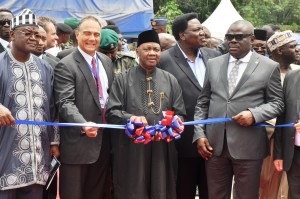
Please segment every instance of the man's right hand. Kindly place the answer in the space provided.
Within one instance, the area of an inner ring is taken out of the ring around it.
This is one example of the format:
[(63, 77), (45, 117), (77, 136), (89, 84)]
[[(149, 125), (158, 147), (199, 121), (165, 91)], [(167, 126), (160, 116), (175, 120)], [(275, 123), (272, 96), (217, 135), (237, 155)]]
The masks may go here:
[(200, 138), (195, 142), (197, 142), (197, 146), (198, 152), (205, 160), (208, 160), (211, 156), (212, 158), (212, 153), (213, 149), (210, 145), (207, 138)]
[(130, 120), (136, 122), (142, 122), (145, 126), (149, 126), (148, 125), (147, 119), (143, 116), (132, 116), (131, 115)]
[(11, 126), (15, 125), (15, 120), (11, 114), (10, 110), (6, 108), (6, 107), (1, 104), (0, 105), (0, 126)]
[[(97, 135), (99, 127), (91, 127), (85, 126), (87, 127), (82, 127), (82, 129), (88, 137), (93, 138), (95, 138)], [(87, 122), (84, 124), (96, 124), (93, 122)]]

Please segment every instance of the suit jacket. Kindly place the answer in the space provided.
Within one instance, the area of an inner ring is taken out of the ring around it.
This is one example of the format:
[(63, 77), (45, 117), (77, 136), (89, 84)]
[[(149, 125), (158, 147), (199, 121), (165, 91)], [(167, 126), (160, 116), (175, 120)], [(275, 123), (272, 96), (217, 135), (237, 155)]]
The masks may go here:
[[(227, 74), (229, 58), (229, 53), (208, 61), (208, 66), (203, 90), (199, 97), (195, 111), (195, 119), (198, 120), (210, 118), (218, 118), (231, 117), (243, 111), (247, 110), (251, 111), (256, 123), (260, 123), (278, 116), (284, 111), (283, 94), (280, 79), (279, 64), (265, 57), (253, 52), (249, 62), (233, 93), (229, 97)], [(268, 141), (266, 131), (264, 127), (255, 127), (257, 126), (243, 127), (234, 121), (226, 122), (226, 134), (228, 149), (232, 157), (236, 159), (263, 159), (268, 153)], [(213, 151), (214, 155), (220, 156), (222, 152), (224, 141), (225, 125), (223, 122), (210, 125), (195, 125), (194, 141), (200, 138), (207, 137), (214, 150)]]
[[(283, 114), (277, 118), (277, 124), (295, 123), (299, 119), (300, 103), (300, 88), (299, 83), (300, 73), (299, 69), (294, 71), (290, 71), (285, 78), (283, 88), (284, 94), (285, 110)], [(276, 128), (274, 134), (274, 139), (275, 143), (274, 148), (274, 159), (283, 159), (283, 166), (284, 170), (288, 171), (291, 167), (294, 155), (295, 137), (295, 132), (296, 134), (295, 128), (287, 127), (283, 128)]]
[[(175, 46), (161, 53), (161, 59), (158, 67), (169, 72), (174, 76), (175, 76), (182, 89), (182, 94), (186, 110), (187, 116), (184, 121), (194, 121), (194, 112), (197, 99), (202, 89), (189, 65), (186, 60), (177, 44)], [(181, 139), (177, 140), (176, 143), (178, 151), (180, 157), (198, 157), (199, 155), (197, 152), (196, 146), (192, 144), (192, 140), (193, 136), (194, 128), (193, 126), (185, 126), (185, 129), (182, 135)], [(200, 48), (201, 53), (203, 57), (204, 64), (207, 65), (208, 59), (221, 55), (220, 53), (214, 50), (207, 48)]]
[(54, 69), (57, 64), (57, 63), (61, 60), (56, 57), (46, 52), (44, 52), (42, 56), (43, 61), (44, 60), (51, 65), (53, 69)]
[(62, 59), (67, 56), (73, 52), (78, 48), (76, 47), (72, 47), (72, 48), (61, 50), (63, 51), (58, 52), (57, 57), (57, 58)]
[[(76, 123), (83, 123), (89, 121), (97, 123), (102, 123), (102, 115), (101, 106), (99, 100), (99, 96), (93, 76), (86, 61), (77, 48), (74, 52), (59, 62), (55, 68), (54, 89), (55, 99), (59, 112), (59, 122)], [(102, 143), (103, 132), (98, 132), (97, 138), (89, 138), (85, 135), (81, 133), (81, 127), (60, 127), (60, 146), (61, 154), (60, 159), (62, 163), (69, 164), (88, 164), (96, 162), (99, 157)], [(111, 86), (113, 79), (113, 68), (111, 60), (106, 56), (100, 53), (97, 53), (105, 69), (108, 78), (109, 86)]]

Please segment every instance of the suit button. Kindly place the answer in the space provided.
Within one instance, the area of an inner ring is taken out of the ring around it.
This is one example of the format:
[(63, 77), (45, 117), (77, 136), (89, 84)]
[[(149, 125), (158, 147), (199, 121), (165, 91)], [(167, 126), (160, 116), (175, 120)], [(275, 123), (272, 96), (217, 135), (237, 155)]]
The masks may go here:
[(230, 99), (229, 101), (228, 99), (227, 104), (231, 103)]

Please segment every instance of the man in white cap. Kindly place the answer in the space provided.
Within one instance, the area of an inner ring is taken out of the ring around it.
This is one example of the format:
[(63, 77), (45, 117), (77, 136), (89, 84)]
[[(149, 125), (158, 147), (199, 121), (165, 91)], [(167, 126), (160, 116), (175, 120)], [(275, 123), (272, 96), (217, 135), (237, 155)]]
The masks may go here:
[(10, 32), (12, 43), (12, 49), (5, 52), (0, 55), (0, 138), (0, 199), (42, 199), (43, 188), (46, 183), (49, 174), (50, 160), (50, 155), (59, 156), (58, 145), (59, 141), (53, 127), (33, 125), (16, 124), (15, 120), (53, 121), (55, 116), (54, 102), (52, 92), (53, 72), (51, 66), (37, 57), (30, 53), (35, 49), (39, 39), (41, 39), (35, 19), (35, 15), (30, 10), (25, 9), (12, 20), (12, 31)]

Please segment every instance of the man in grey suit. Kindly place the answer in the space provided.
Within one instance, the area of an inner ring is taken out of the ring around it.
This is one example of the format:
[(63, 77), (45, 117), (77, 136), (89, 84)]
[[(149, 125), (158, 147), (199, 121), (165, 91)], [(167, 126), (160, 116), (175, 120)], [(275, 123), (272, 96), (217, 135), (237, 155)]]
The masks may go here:
[[(97, 18), (91, 16), (87, 16), (80, 21), (77, 34), (77, 38), (79, 43), (78, 49), (60, 61), (55, 68), (54, 90), (56, 102), (59, 110), (59, 122), (95, 124), (94, 123), (104, 123), (104, 118), (106, 102), (108, 95), (108, 90), (113, 80), (113, 76), (112, 63), (109, 58), (102, 54), (95, 51), (99, 48), (100, 38), (101, 26)], [(60, 146), (61, 154), (60, 158), (61, 162), (60, 190), (61, 198), (66, 199), (95, 199), (104, 198), (104, 187), (109, 161), (109, 139), (101, 129), (93, 127), (63, 127), (60, 129), (61, 135), (61, 144)]]
[(240, 20), (235, 22), (230, 26), (226, 37), (229, 47), (229, 53), (213, 59), (209, 60), (203, 89), (198, 99), (195, 111), (195, 120), (200, 120), (210, 118), (219, 118), (230, 117), (234, 120), (224, 123), (218, 123), (210, 125), (195, 125), (195, 131), (193, 142), (197, 143), (198, 151), (202, 157), (206, 159), (206, 169), (207, 173), (209, 198), (214, 199), (229, 199), (231, 194), (232, 179), (233, 175), (235, 176), (236, 198), (251, 199), (259, 199), (259, 183), (262, 161), (268, 154), (267, 135), (264, 127), (260, 127), (252, 126), (253, 124), (260, 123), (278, 116), (282, 113), (284, 108), (282, 88), (280, 83), (279, 64), (273, 61), (252, 51), (251, 50), (251, 43), (255, 39), (253, 35), (254, 31), (253, 25), (248, 21)]
[[(189, 13), (177, 17), (172, 24), (172, 32), (178, 44), (162, 53), (159, 67), (175, 76), (181, 88), (187, 115), (186, 121), (194, 121), (194, 112), (197, 99), (202, 89), (207, 62), (209, 58), (212, 58), (220, 55), (220, 53), (214, 50), (206, 48), (201, 48), (206, 40), (202, 25), (197, 18), (197, 14)], [(177, 198), (180, 199), (191, 199), (195, 198), (196, 188), (198, 186), (200, 198), (204, 199), (208, 198), (207, 193), (207, 184), (206, 180), (204, 159), (197, 153), (196, 145), (192, 145), (192, 141), (194, 130), (194, 126), (186, 126), (181, 139), (176, 141), (176, 144), (179, 156), (178, 161)]]

